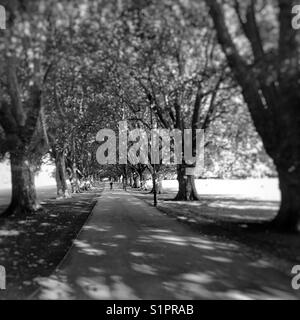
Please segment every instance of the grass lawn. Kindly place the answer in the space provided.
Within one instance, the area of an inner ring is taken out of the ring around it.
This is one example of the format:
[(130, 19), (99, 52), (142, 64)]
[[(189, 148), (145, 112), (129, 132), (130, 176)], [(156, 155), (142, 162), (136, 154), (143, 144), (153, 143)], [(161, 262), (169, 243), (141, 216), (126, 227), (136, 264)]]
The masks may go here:
[[(252, 179), (243, 181), (233, 180), (214, 180), (205, 180), (198, 182), (197, 189), (199, 197), (199, 201), (188, 202), (182, 201), (173, 201), (176, 195), (176, 186), (169, 181), (163, 183), (164, 188), (162, 194), (158, 194), (158, 208), (162, 213), (174, 218), (183, 223), (188, 223), (192, 228), (196, 228), (200, 233), (219, 238), (223, 238), (225, 242), (230, 239), (245, 244), (246, 247), (250, 249), (250, 254), (255, 254), (262, 257), (267, 256), (270, 261), (284, 272), (289, 274), (293, 265), (300, 264), (300, 234), (283, 234), (263, 229), (259, 227), (261, 223), (272, 220), (275, 216), (280, 204), (280, 200), (277, 183), (277, 179)], [(138, 197), (142, 199), (152, 206), (153, 204), (153, 195), (146, 191), (143, 192), (133, 189), (129, 191)], [(202, 188), (198, 187), (201, 183)]]
[[(0, 291), (0, 299), (25, 299), (38, 288), (35, 278), (49, 276), (54, 271), (65, 255), (90, 214), (92, 209), (96, 202), (96, 198), (100, 195), (102, 189), (95, 189), (92, 191), (73, 195), (72, 199), (58, 200), (54, 198), (46, 200), (47, 194), (42, 195), (44, 211), (28, 216), (24, 219), (20, 218), (16, 218), (0, 221), (0, 264), (6, 268), (6, 291)], [(0, 210), (5, 210), (5, 205), (1, 205)], [(52, 196), (48, 192), (48, 197)]]

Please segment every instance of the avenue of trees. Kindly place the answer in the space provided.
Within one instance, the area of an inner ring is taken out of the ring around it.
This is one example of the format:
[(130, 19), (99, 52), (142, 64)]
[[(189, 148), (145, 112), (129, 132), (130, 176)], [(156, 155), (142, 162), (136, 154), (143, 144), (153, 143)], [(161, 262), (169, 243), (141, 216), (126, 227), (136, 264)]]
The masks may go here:
[[(58, 0), (42, 1), (0, 0), (0, 4), (6, 8), (7, 28), (0, 31), (0, 160), (9, 160), (11, 165), (12, 189), (11, 204), (2, 215), (6, 217), (39, 210), (33, 178), (47, 158), (56, 166), (57, 193), (59, 197), (68, 197), (102, 177), (118, 179), (122, 176), (125, 183), (140, 188), (147, 174), (156, 184), (159, 179), (177, 177), (180, 186), (176, 200), (198, 200), (194, 182), (195, 178), (261, 177), (278, 175), (282, 197), (281, 206), (277, 216), (268, 227), (292, 231), (297, 229), (300, 212), (300, 112), (297, 104), (299, 100), (299, 35), (291, 25), (293, 1), (281, 0), (229, 0), (225, 1), (211, 0), (174, 1), (142, 0), (136, 1)], [(127, 120), (129, 129), (141, 128), (148, 132), (153, 128), (174, 130), (201, 129), (205, 130), (205, 165), (204, 172), (186, 176), (186, 162), (175, 166), (157, 165), (98, 165), (95, 153), (99, 145), (95, 140), (99, 129), (108, 128), (118, 131), (118, 121)]]

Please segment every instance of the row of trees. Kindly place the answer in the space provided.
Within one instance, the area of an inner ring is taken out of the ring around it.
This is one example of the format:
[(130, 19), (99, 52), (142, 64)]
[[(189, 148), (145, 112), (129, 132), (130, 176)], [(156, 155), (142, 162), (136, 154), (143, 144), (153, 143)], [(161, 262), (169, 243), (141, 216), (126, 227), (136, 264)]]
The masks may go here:
[[(8, 20), (6, 31), (1, 30), (0, 45), (1, 56), (0, 61), (1, 98), (0, 105), (0, 148), (2, 157), (10, 157), (13, 189), (11, 205), (3, 215), (21, 214), (38, 209), (34, 184), (34, 174), (39, 168), (46, 154), (50, 155), (56, 166), (56, 177), (59, 196), (70, 197), (67, 178), (72, 182), (73, 192), (78, 191), (80, 180), (100, 176), (132, 176), (135, 186), (139, 186), (145, 170), (149, 171), (155, 184), (157, 177), (176, 171), (179, 184), (178, 200), (197, 200), (194, 181), (198, 174), (186, 176), (187, 163), (183, 163), (172, 169), (161, 165), (121, 165), (100, 167), (95, 158), (97, 145), (94, 138), (100, 129), (108, 127), (117, 131), (118, 120), (127, 120), (131, 129), (142, 128), (147, 131), (154, 127), (166, 129), (204, 129), (206, 134), (206, 168), (220, 176), (233, 171), (241, 176), (258, 169), (267, 174), (273, 174), (275, 166), (279, 176), (282, 198), (281, 209), (273, 224), (278, 228), (293, 230), (297, 228), (299, 217), (299, 112), (297, 108), (298, 96), (298, 41), (296, 32), (291, 27), (292, 1), (277, 0), (275, 5), (270, 1), (190, 1), (90, 1), (25, 1), (0, 1), (6, 9)], [(197, 148), (193, 140), (193, 152)]]

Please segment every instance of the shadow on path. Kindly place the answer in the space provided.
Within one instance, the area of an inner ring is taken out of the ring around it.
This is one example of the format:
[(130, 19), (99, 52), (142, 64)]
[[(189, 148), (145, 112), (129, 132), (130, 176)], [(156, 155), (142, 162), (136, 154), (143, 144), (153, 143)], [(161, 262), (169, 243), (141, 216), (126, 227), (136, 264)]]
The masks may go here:
[(173, 219), (163, 215), (154, 208), (150, 207), (143, 201), (121, 190), (114, 190), (104, 192), (94, 209), (91, 217), (85, 226), (66, 257), (55, 274), (48, 278), (39, 278), (40, 289), (33, 298), (38, 299), (222, 299), (265, 299), (269, 298), (290, 299), (299, 299), (299, 294), (290, 287), (291, 279), (271, 266), (267, 261), (256, 259), (246, 254), (242, 245), (227, 241), (223, 241), (216, 237), (202, 235), (179, 223)]

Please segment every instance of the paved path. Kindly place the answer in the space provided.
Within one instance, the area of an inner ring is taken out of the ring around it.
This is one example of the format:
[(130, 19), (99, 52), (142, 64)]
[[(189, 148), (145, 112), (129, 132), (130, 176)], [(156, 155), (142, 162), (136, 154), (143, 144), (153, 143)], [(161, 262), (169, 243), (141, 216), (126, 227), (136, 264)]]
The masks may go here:
[(287, 276), (273, 268), (266, 261), (258, 260), (244, 253), (243, 249), (237, 244), (232, 242), (223, 242), (215, 238), (203, 236), (173, 219), (162, 214), (139, 199), (121, 190), (110, 191), (106, 190), (99, 199), (90, 218), (79, 235), (73, 246), (55, 274), (48, 278), (40, 279), (41, 288), (34, 298), (43, 299), (200, 299), (299, 298), (299, 293), (291, 289), (291, 279)]

